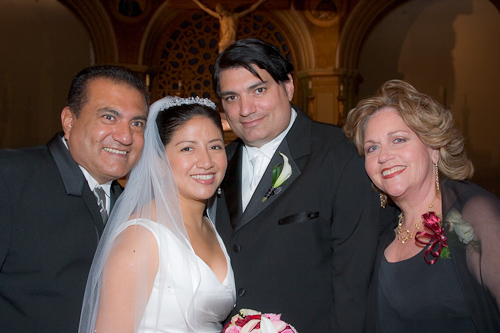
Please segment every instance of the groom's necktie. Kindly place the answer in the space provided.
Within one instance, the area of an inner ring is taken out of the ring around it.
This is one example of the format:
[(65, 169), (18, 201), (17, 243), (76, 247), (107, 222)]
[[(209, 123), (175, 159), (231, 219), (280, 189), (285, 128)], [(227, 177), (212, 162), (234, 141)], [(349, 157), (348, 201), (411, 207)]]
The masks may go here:
[(251, 161), (253, 168), (253, 176), (251, 184), (251, 192), (252, 194), (255, 190), (262, 176), (263, 170), (263, 165), (265, 161), (265, 157), (264, 154), (259, 151), (252, 159)]
[(101, 187), (97, 186), (93, 191), (95, 196), (96, 196), (98, 205), (99, 207), (101, 216), (104, 224), (106, 224), (106, 223), (108, 219), (108, 214), (106, 208), (106, 196), (105, 192)]

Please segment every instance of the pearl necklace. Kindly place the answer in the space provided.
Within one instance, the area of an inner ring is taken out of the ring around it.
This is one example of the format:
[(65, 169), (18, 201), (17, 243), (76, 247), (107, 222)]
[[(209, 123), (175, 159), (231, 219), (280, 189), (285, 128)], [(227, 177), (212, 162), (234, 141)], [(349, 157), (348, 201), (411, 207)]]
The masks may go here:
[[(405, 214), (401, 213), (398, 218), (398, 224), (397, 239), (404, 245), (407, 240), (412, 239), (418, 230), (420, 230), (420, 224), (422, 223), (423, 219), (416, 223), (415, 222), (415, 226), (411, 232), (410, 229), (403, 230), (403, 225), (404, 215)], [(435, 197), (434, 199), (430, 205), (429, 204), (429, 209), (431, 209), (434, 205)]]

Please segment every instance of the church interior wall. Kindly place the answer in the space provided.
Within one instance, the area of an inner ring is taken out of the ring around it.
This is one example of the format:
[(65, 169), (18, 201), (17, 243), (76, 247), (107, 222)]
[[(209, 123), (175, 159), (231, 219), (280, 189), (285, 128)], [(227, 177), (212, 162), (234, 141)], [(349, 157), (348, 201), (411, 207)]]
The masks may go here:
[(65, 104), (71, 80), (78, 71), (90, 64), (93, 52), (88, 32), (68, 9), (54, 0), (1, 0), (0, 5), (0, 44), (2, 48), (0, 60), (0, 148), (16, 148), (46, 143), (56, 132), (61, 130), (60, 113)]
[(495, 128), (500, 122), (500, 106), (495, 102), (500, 84), (500, 66), (497, 61), (500, 57), (500, 12), (489, 0), (436, 0), (434, 1), (409, 1), (396, 8), (379, 21), (367, 38), (360, 53), (359, 72), (363, 78), (359, 94), (360, 98), (372, 95), (381, 84), (390, 79), (402, 79), (413, 85), (419, 90), (431, 96), (451, 110), (458, 125), (466, 137), (466, 149), (476, 168), (476, 173), (472, 180), (500, 194), (500, 133)]
[[(293, 101), (316, 120), (340, 125), (348, 110), (358, 99), (372, 94), (379, 84), (390, 78), (405, 79), (452, 109), (459, 125), (467, 136), (467, 147), (477, 169), (474, 181), (494, 192), (500, 193), (500, 178), (496, 174), (500, 167), (500, 134), (496, 128), (500, 115), (494, 101), (500, 78), (500, 68), (496, 60), (500, 55), (500, 13), (497, 0), (383, 0), (375, 2), (368, 0), (268, 0), (252, 13), (240, 19), (239, 38), (257, 36), (278, 44), (294, 64), (296, 93)], [(179, 81), (187, 72), (176, 73), (160, 62), (173, 32), (178, 31), (196, 15), (211, 25), (213, 38), (218, 39), (217, 19), (210, 17), (189, 0), (137, 0), (141, 12), (120, 13), (119, 0), (1, 0), (0, 5), (0, 40), (3, 46), (0, 71), (0, 148), (14, 148), (43, 144), (60, 128), (60, 112), (64, 106), (71, 79), (81, 68), (98, 63), (123, 64), (149, 78), (152, 101), (166, 94), (198, 94), (214, 98), (210, 84), (186, 80), (179, 90)], [(240, 10), (252, 4), (252, 0), (226, 1), (233, 10)], [(211, 45), (202, 51), (211, 53), (205, 60), (207, 64), (215, 59), (218, 50)], [(205, 0), (206, 5), (215, 7), (217, 0)], [(203, 77), (211, 77), (205, 67)]]

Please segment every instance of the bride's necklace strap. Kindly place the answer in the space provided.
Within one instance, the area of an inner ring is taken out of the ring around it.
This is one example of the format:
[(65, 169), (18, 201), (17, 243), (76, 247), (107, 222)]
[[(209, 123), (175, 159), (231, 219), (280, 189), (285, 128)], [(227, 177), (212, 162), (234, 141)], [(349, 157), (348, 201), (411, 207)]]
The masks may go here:
[[(407, 240), (412, 239), (415, 237), (414, 236), (419, 229), (420, 231), (420, 226), (423, 220), (423, 219), (419, 220), (412, 229), (409, 228), (404, 230), (403, 228), (404, 214), (402, 213), (398, 216), (397, 238), (403, 245), (405, 244)], [(437, 196), (437, 192), (436, 195), (433, 200), (429, 206), (429, 210), (434, 207), (435, 200)]]

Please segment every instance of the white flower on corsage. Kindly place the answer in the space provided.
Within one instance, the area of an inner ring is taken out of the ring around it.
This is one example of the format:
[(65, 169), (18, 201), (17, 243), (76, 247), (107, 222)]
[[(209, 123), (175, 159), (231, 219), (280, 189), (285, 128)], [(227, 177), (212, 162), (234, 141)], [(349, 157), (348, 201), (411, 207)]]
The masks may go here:
[(463, 243), (467, 245), (473, 240), (474, 236), (474, 231), (471, 225), (463, 219), (461, 214), (457, 210), (453, 208), (446, 216), (445, 221), (449, 223), (450, 232), (455, 232), (459, 240)]
[(277, 165), (273, 168), (273, 175), (272, 186), (268, 190), (265, 195), (262, 199), (262, 202), (264, 202), (272, 195), (279, 193), (281, 190), (281, 186), (283, 186), (288, 178), (292, 175), (292, 169), (288, 161), (288, 157), (284, 154), (280, 152), (279, 154), (283, 157), (283, 168), (281, 163)]

